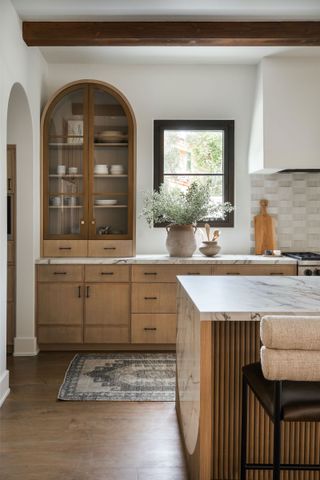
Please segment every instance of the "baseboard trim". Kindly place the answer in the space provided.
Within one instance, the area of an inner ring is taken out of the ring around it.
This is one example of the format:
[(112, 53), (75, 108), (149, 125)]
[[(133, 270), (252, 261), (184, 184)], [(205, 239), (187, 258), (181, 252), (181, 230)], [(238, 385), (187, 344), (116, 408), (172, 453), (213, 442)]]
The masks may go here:
[(13, 356), (34, 356), (38, 355), (39, 351), (39, 350), (36, 337), (15, 337), (14, 340), (14, 345)]
[(7, 370), (6, 369), (0, 378), (0, 408), (4, 403), (10, 392), (9, 383), (9, 371)]

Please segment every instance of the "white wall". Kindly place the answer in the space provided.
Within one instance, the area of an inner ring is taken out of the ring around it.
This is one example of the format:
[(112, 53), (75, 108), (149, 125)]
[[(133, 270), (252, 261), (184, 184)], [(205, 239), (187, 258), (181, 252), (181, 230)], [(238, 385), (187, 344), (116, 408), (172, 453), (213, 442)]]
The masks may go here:
[[(222, 230), (222, 253), (248, 253), (250, 245), (250, 186), (247, 162), (252, 109), (255, 92), (256, 66), (184, 66), (108, 65), (84, 65), (50, 64), (49, 68), (48, 81), (48, 91), (50, 95), (65, 84), (78, 79), (93, 79), (108, 82), (122, 91), (132, 105), (137, 121), (137, 213), (141, 212), (142, 192), (153, 188), (153, 119), (235, 119), (235, 202), (236, 206), (235, 221), (235, 228)], [(137, 253), (165, 253), (165, 229), (150, 230), (143, 219), (137, 217)]]
[[(39, 118), (44, 77), (46, 73), (46, 65), (38, 49), (28, 49), (23, 42), (21, 36), (21, 24), (12, 5), (9, 0), (0, 0), (0, 131), (0, 169), (1, 173), (0, 182), (0, 274), (1, 281), (0, 296), (0, 406), (8, 392), (8, 383), (9, 377), (6, 367), (6, 244), (6, 157), (7, 131), (7, 112), (10, 93), (14, 84), (19, 83), (22, 87), (26, 94), (30, 108), (32, 123), (32, 143), (34, 147), (33, 161), (30, 167), (32, 174), (31, 182), (29, 188), (32, 192), (32, 200), (33, 210), (24, 212), (25, 216), (31, 220), (29, 227), (32, 231), (33, 245), (25, 245), (29, 252), (31, 251), (34, 259), (39, 255), (39, 164)], [(21, 252), (21, 263), (19, 267), (25, 270), (25, 279), (33, 286), (27, 301), (28, 307), (34, 317), (34, 267), (31, 271), (29, 264), (23, 265), (23, 252)], [(34, 323), (25, 334), (29, 337), (34, 337)], [(16, 350), (17, 354), (22, 353)], [(31, 354), (36, 352), (26, 352)]]

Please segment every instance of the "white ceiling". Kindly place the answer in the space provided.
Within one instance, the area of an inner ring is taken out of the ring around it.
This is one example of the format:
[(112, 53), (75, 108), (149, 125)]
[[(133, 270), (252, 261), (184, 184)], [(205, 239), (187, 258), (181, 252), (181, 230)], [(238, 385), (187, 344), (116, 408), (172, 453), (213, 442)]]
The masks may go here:
[(153, 20), (175, 19), (180, 20), (186, 19), (209, 20), (221, 20), (225, 19), (236, 20), (250, 19), (265, 20), (320, 20), (320, 0), (314, 0), (11, 0), (22, 20), (136, 20), (144, 19)]
[[(320, 0), (11, 0), (22, 20), (49, 21), (59, 20), (64, 21), (91, 20), (126, 21), (148, 20), (152, 21), (159, 20), (257, 20), (320, 20)], [(48, 63), (136, 64), (257, 64), (263, 57), (272, 55), (315, 56), (320, 57), (320, 47), (45, 47), (40, 49)]]

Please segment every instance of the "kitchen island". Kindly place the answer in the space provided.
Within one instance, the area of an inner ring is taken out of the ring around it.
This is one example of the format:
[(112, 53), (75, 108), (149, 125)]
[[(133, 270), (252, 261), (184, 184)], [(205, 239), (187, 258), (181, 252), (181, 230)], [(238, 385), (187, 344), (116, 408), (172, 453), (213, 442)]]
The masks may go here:
[[(247, 277), (178, 277), (177, 312), (177, 412), (191, 480), (230, 480), (239, 479), (241, 410), (241, 366), (259, 360), (260, 343), (259, 328), (261, 317), (268, 314), (293, 315), (320, 315), (320, 279), (315, 277)], [(318, 463), (320, 456), (320, 428), (316, 423), (284, 424), (283, 445), (283, 463)], [(248, 449), (250, 462), (268, 463), (272, 460), (271, 425), (263, 411), (251, 394), (249, 400), (249, 442)], [(251, 472), (250, 478), (262, 478), (263, 473)], [(309, 478), (310, 473), (304, 472), (299, 478)], [(284, 472), (285, 478), (291, 478), (291, 474)]]

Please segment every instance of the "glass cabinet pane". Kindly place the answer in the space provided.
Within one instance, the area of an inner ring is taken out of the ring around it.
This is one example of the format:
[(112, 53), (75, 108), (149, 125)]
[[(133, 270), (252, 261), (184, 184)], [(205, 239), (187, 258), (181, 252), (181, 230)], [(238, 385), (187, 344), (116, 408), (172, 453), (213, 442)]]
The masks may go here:
[(47, 210), (45, 217), (45, 236), (60, 235), (81, 238), (81, 227), (86, 212), (84, 208), (85, 202), (83, 196), (86, 192), (87, 176), (85, 141), (86, 121), (85, 117), (87, 88), (81, 87), (64, 94), (55, 104), (48, 116), (47, 123), (47, 143), (45, 157), (44, 175), (46, 175), (45, 184), (45, 206)]
[(128, 121), (124, 109), (114, 96), (98, 88), (93, 90), (93, 160), (92, 164), (93, 188), (91, 202), (93, 219), (95, 227), (91, 232), (91, 238), (100, 238), (109, 235), (119, 236), (128, 234)]

